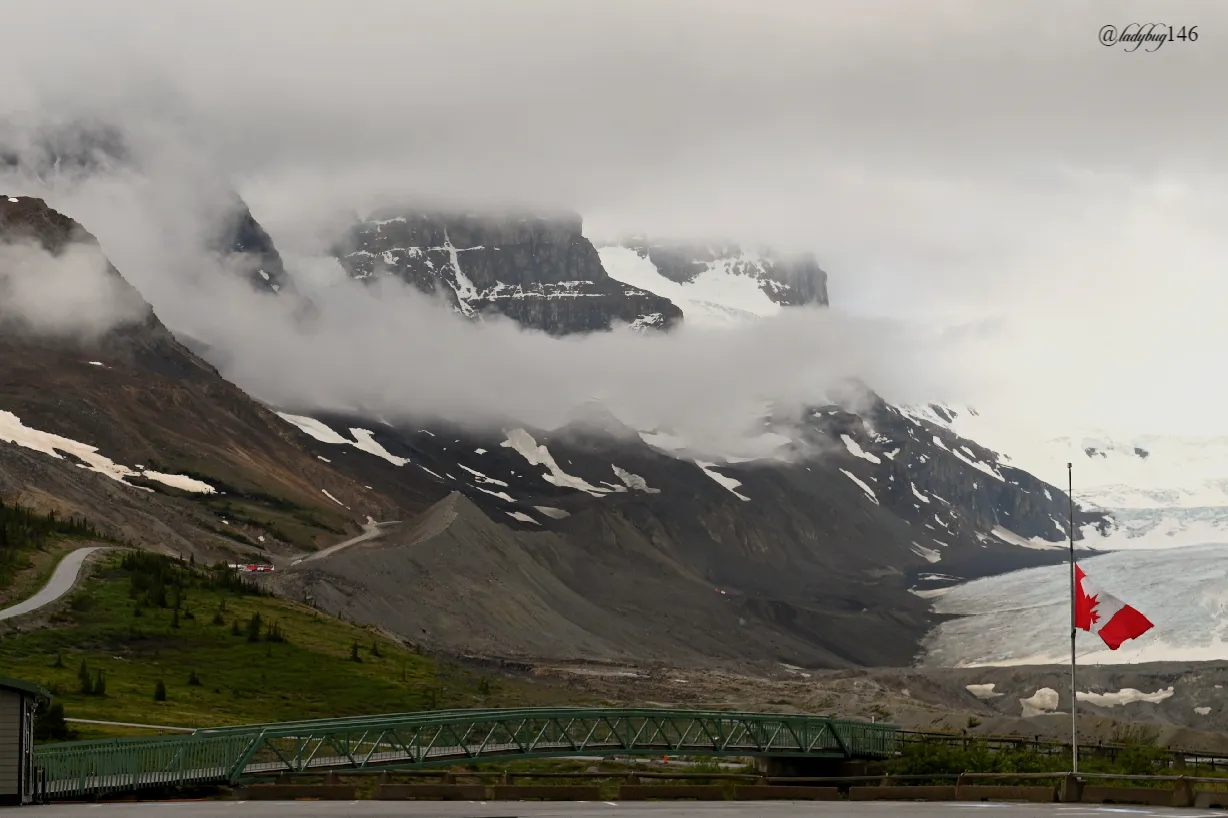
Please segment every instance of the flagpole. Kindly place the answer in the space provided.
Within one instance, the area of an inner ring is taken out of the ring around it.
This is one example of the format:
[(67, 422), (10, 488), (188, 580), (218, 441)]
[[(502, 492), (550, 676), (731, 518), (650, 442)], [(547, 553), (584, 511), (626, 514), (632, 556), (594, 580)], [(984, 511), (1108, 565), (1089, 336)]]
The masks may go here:
[(1074, 513), (1073, 490), (1072, 463), (1068, 462), (1069, 537), (1070, 563), (1071, 669), (1071, 716), (1072, 754), (1072, 773), (1078, 773), (1077, 719), (1076, 644), (1077, 623), (1076, 614), (1076, 567), (1074, 547)]

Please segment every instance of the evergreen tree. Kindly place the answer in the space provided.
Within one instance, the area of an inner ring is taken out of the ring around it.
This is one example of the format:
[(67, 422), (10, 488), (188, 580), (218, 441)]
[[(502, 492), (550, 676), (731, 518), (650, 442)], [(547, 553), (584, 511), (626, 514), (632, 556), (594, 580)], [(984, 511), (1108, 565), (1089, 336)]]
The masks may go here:
[(92, 695), (93, 691), (93, 681), (86, 663), (83, 658), (77, 674), (80, 684), (80, 692), (84, 695)]
[(357, 663), (361, 663), (362, 660), (359, 654), (359, 647), (357, 642), (355, 641), (352, 645), (350, 656), (350, 660)]
[(154, 695), (154, 701), (166, 701), (167, 697), (166, 689), (163, 681), (159, 679), (156, 684)]
[(247, 642), (255, 642), (259, 641), (262, 623), (261, 615), (256, 611), (249, 620), (246, 627)]

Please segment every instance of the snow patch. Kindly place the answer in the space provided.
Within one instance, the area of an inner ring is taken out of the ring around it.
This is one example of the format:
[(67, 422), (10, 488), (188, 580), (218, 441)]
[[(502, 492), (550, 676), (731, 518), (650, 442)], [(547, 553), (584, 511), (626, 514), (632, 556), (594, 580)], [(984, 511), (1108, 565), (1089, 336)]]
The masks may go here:
[(616, 465), (611, 465), (614, 472), (627, 488), (642, 491), (646, 493), (655, 494), (661, 493), (659, 489), (651, 488), (647, 485), (645, 478), (641, 477), (621, 468)]
[(384, 447), (373, 439), (373, 435), (371, 431), (359, 428), (349, 428), (350, 433), (354, 436), (355, 440), (352, 444), (357, 448), (386, 460), (394, 465), (402, 466), (410, 461), (406, 458), (397, 457), (388, 452)]
[(322, 493), (331, 500), (341, 506), (348, 508), (348, 506), (346, 506), (340, 501), (325, 489), (321, 489)]
[(134, 470), (119, 464), (100, 454), (96, 447), (67, 438), (27, 427), (15, 414), (0, 409), (0, 442), (7, 442), (42, 453), (56, 459), (63, 459), (62, 452), (72, 455), (86, 465), (76, 464), (84, 468), (96, 472), (125, 485), (145, 491), (153, 491), (147, 487), (134, 486), (126, 482), (126, 478), (141, 477), (189, 492), (209, 494), (216, 493), (216, 489), (206, 483), (186, 476), (143, 470)]
[(506, 482), (493, 478), (487, 476), (479, 471), (458, 463), (457, 465), (475, 477), (479, 482), (504, 487), (509, 486)]
[(540, 525), (536, 520), (529, 515), (519, 511), (512, 511), (508, 512), (504, 512), (509, 516), (521, 522), (531, 523), (536, 525)]
[(1205, 716), (1209, 714), (1212, 708), (1208, 706), (1200, 706), (1194, 708), (1194, 712), (1199, 715)]
[(597, 249), (602, 265), (612, 279), (667, 298), (682, 308), (687, 325), (706, 327), (735, 327), (777, 314), (783, 309), (765, 293), (760, 282), (752, 275), (755, 259), (746, 255), (706, 262), (706, 269), (686, 283), (678, 283), (662, 275), (650, 259), (630, 247), (605, 247)]
[(987, 683), (983, 684), (969, 684), (965, 686), (970, 693), (979, 699), (986, 700), (1002, 696), (1002, 693), (995, 692), (996, 683)]
[(327, 463), (331, 463), (331, 460), (322, 456), (317, 456), (317, 458), (323, 462)]
[(538, 511), (545, 516), (554, 519), (563, 519), (570, 516), (570, 513), (562, 509), (545, 506), (534, 506), (534, 509)]
[(1067, 547), (1064, 543), (1050, 541), (1039, 538), (1027, 539), (1001, 526), (996, 526), (991, 529), (991, 534), (1004, 542), (1026, 548), (1042, 550)]
[(507, 502), (515, 502), (515, 499), (505, 492), (493, 491), (474, 484), (472, 488), (498, 498)]
[(343, 437), (325, 424), (310, 417), (293, 415), (288, 413), (276, 412), (279, 417), (297, 427), (302, 431), (320, 442), (337, 445), (353, 444), (353, 442)]
[(846, 434), (842, 434), (841, 438), (849, 452), (854, 456), (859, 457), (876, 464), (881, 464), (881, 459), (871, 453), (865, 451), (853, 438)]
[(737, 487), (741, 485), (741, 482), (735, 479), (719, 473), (714, 470), (715, 463), (700, 461), (694, 461), (699, 468), (708, 476), (743, 501), (750, 501), (751, 498), (747, 497), (736, 491)]
[(930, 498), (919, 491), (914, 484), (910, 480), (910, 485), (912, 492), (916, 498), (927, 504), (931, 502)]
[(216, 493), (216, 488), (204, 482), (182, 475), (167, 474), (154, 471), (145, 470), (140, 472), (140, 476), (168, 486), (193, 493), (212, 494)]
[(1019, 699), (1022, 709), (1022, 717), (1026, 718), (1054, 712), (1059, 704), (1059, 694), (1052, 688), (1045, 687), (1037, 690), (1031, 697)]
[(880, 504), (872, 488), (852, 473), (844, 469), (840, 469), (841, 472), (862, 489), (875, 504)]
[(1112, 707), (1137, 702), (1144, 702), (1157, 704), (1175, 695), (1173, 686), (1150, 693), (1145, 693), (1133, 688), (1125, 688), (1116, 692), (1097, 693), (1081, 691), (1077, 693), (1077, 700), (1095, 705), (1106, 707)]
[(935, 563), (941, 560), (941, 553), (934, 549), (930, 549), (913, 542), (912, 545), (912, 551), (926, 560), (931, 563)]
[(474, 450), (474, 454), (482, 455), (488, 452), (483, 448), (478, 448)]
[(517, 452), (532, 465), (544, 466), (547, 470), (547, 474), (541, 476), (548, 482), (556, 486), (571, 488), (589, 493), (594, 496), (604, 496), (609, 490), (594, 486), (581, 478), (566, 473), (557, 464), (545, 445), (539, 446), (531, 435), (522, 428), (517, 428), (505, 433), (507, 437), (501, 446), (512, 449)]

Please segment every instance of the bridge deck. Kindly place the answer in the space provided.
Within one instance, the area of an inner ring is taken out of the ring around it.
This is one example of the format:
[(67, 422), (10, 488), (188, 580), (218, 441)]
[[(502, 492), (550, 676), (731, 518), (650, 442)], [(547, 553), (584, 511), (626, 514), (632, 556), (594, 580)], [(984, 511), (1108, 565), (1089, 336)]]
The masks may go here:
[(459, 710), (253, 725), (199, 730), (191, 735), (77, 742), (40, 746), (35, 759), (45, 778), (48, 797), (63, 798), (172, 786), (233, 783), (256, 776), (290, 772), (436, 766), (483, 759), (556, 757), (589, 754), (753, 756), (871, 759), (893, 756), (899, 741), (895, 726), (836, 720), (818, 716), (742, 713), (716, 711), (538, 708), (514, 710)]

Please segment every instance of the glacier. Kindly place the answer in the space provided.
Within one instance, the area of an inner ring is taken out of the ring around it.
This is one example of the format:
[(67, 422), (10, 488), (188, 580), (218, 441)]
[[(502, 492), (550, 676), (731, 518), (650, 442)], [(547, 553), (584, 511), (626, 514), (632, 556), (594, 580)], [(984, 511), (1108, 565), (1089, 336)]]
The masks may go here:
[[(1080, 631), (1077, 635), (1078, 663), (1111, 665), (1158, 661), (1228, 661), (1228, 545), (1217, 544), (1169, 549), (1118, 551), (1094, 557), (1080, 557), (1079, 565), (1100, 585), (1147, 616), (1156, 625), (1151, 631), (1111, 652), (1096, 635)], [(1069, 566), (1061, 565), (1023, 570), (953, 586), (932, 598), (935, 613), (958, 617), (940, 624), (926, 637), (918, 664), (924, 667), (957, 667), (1068, 664), (1070, 660)]]

